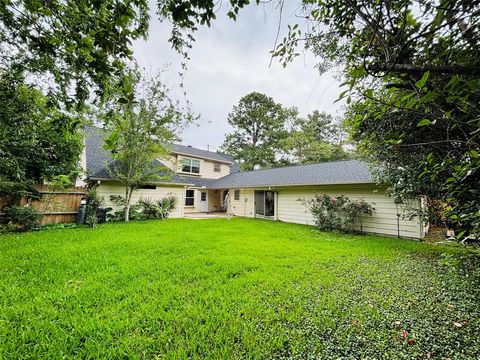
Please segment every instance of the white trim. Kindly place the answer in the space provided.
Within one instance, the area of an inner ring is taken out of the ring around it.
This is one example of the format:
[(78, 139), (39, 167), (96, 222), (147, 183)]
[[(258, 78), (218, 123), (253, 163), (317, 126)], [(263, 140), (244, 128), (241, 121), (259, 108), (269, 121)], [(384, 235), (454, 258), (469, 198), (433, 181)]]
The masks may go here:
[(233, 161), (223, 160), (216, 159), (208, 157), (198, 156), (193, 155), (186, 153), (174, 151), (171, 151), (172, 154), (175, 154), (190, 157), (197, 159), (205, 159), (223, 163), (227, 164), (231, 164), (235, 163)]

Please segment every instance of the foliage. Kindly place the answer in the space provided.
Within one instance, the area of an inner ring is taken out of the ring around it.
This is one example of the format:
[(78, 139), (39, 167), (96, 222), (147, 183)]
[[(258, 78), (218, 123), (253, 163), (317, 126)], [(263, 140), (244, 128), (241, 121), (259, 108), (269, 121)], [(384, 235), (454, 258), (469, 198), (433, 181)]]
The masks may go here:
[[(339, 95), (351, 106), (349, 123), (353, 138), (377, 164), (379, 179), (390, 187), (391, 194), (399, 198), (410, 198), (424, 195), (427, 199), (447, 201), (450, 209), (445, 213), (455, 225), (458, 234), (480, 232), (480, 162), (478, 154), (480, 133), (480, 59), (477, 54), (480, 44), (480, 0), (375, 1), (371, 0), (350, 1), (328, 0), (317, 1), (301, 0), (297, 18), (305, 20), (302, 24), (289, 25), (287, 34), (272, 53), (285, 65), (299, 54), (297, 47), (302, 43), (317, 56), (319, 69), (323, 71), (335, 65), (343, 65), (346, 90)], [(174, 44), (187, 45), (198, 23), (209, 25), (215, 18), (214, 3), (193, 2), (185, 6), (171, 0), (160, 1), (161, 15), (173, 21), (176, 27), (171, 40)], [(233, 11), (229, 15), (235, 20), (239, 10), (249, 1), (235, 0), (230, 2)]]
[[(122, 207), (122, 210), (117, 210), (112, 213), (112, 209), (108, 208), (107, 216), (108, 220), (113, 221), (125, 221), (125, 198), (119, 195), (110, 195), (110, 201), (114, 203), (118, 207)], [(129, 220), (140, 220), (144, 218), (141, 212), (141, 208), (140, 204), (136, 203), (130, 205)]]
[[(82, 148), (81, 136), (77, 130), (78, 118), (57, 110), (41, 92), (33, 87), (25, 85), (22, 78), (15, 78), (0, 72), (0, 183), (1, 181), (0, 192), (10, 191), (17, 187), (19, 196), (31, 192), (31, 185), (51, 181), (62, 175), (72, 175), (73, 180), (77, 172), (78, 161)], [(15, 185), (9, 187), (9, 182)]]
[(306, 200), (300, 200), (308, 209), (312, 213), (316, 226), (321, 230), (327, 231), (338, 230), (350, 233), (361, 231), (362, 227), (360, 217), (367, 215), (372, 216), (375, 210), (374, 206), (363, 200), (352, 200), (342, 195), (334, 197), (324, 194), (315, 194), (314, 198)]
[(133, 191), (140, 186), (171, 178), (172, 173), (157, 160), (168, 155), (168, 145), (176, 138), (176, 133), (183, 125), (191, 120), (192, 116), (181, 108), (178, 102), (173, 100), (169, 95), (168, 90), (162, 83), (158, 75), (151, 77), (146, 76), (135, 67), (130, 70), (129, 76), (125, 78), (115, 100), (108, 105), (103, 117), (110, 134), (106, 140), (104, 148), (110, 151), (114, 161), (108, 164), (108, 170), (112, 178), (125, 185), (125, 221), (129, 221), (130, 203)]
[[(465, 252), (452, 247), (368, 235), (360, 236), (312, 231), (312, 227), (264, 220), (235, 218), (198, 220), (168, 219), (160, 224), (156, 221), (105, 224), (93, 231), (84, 228), (55, 230), (3, 236), (0, 242), (0, 288), (4, 289), (0, 306), (0, 353), (2, 358), (55, 358), (59, 353), (68, 358), (87, 358), (93, 354), (98, 358), (153, 358), (161, 356), (171, 359), (195, 358), (218, 359), (428, 359), (477, 360), (480, 356), (480, 310), (478, 303), (480, 276), (478, 258), (464, 258)], [(446, 256), (460, 260), (445, 262)], [(64, 331), (65, 323), (72, 331)]]
[(7, 230), (21, 232), (34, 230), (40, 228), (39, 221), (43, 215), (42, 213), (34, 209), (30, 206), (18, 205), (12, 205), (4, 208), (3, 211), (4, 213), (2, 221), (6, 226)]
[(98, 222), (98, 212), (99, 208), (101, 208), (104, 203), (104, 198), (98, 194), (96, 187), (92, 187), (87, 190), (86, 197), (87, 205), (86, 203), (85, 223), (91, 226), (91, 227), (95, 228)]
[(350, 156), (342, 147), (344, 141), (346, 136), (334, 121), (331, 115), (324, 112), (315, 111), (304, 118), (296, 117), (293, 121), (287, 137), (282, 140), (282, 148), (289, 158), (290, 163), (299, 163), (304, 164), (346, 159)]
[(222, 146), (222, 150), (231, 155), (240, 162), (240, 166), (245, 170), (252, 170), (258, 167), (269, 167), (277, 162), (276, 155), (281, 148), (281, 140), (285, 138), (287, 133), (285, 127), (285, 123), (289, 117), (296, 114), (295, 109), (286, 109), (266, 95), (257, 92), (253, 92), (246, 95), (240, 99), (239, 104), (234, 106), (233, 110), (228, 116), (228, 123), (234, 128), (234, 132), (227, 135), (225, 140)]
[(124, 71), (124, 60), (132, 57), (132, 41), (147, 36), (149, 15), (149, 6), (146, 0), (106, 0), (102, 1), (82, 0), (70, 1), (8, 0), (3, 2), (0, 11), (0, 61), (2, 70), (37, 75), (47, 78), (51, 85), (49, 91), (57, 98), (62, 98), (67, 105), (72, 101), (71, 94), (74, 93), (77, 100), (82, 102), (88, 99), (95, 89), (99, 96), (109, 92), (111, 79)]
[(174, 196), (168, 196), (156, 201), (156, 202), (148, 198), (139, 200), (138, 204), (141, 208), (142, 214), (145, 219), (165, 219), (169, 217), (170, 212), (176, 208), (177, 204), (177, 198)]

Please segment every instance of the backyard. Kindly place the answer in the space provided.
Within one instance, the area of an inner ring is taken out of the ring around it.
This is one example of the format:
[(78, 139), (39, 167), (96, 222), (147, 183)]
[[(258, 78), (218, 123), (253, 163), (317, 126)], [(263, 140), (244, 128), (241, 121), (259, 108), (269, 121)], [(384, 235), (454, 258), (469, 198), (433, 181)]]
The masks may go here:
[(195, 358), (221, 359), (232, 358), (293, 358), (458, 359), (480, 359), (480, 340), (479, 273), (475, 259), (462, 249), (376, 236), (357, 236), (318, 232), (312, 227), (261, 220), (237, 219), (175, 219), (101, 225), (97, 228), (60, 229), (2, 236), (0, 240), (0, 358)]

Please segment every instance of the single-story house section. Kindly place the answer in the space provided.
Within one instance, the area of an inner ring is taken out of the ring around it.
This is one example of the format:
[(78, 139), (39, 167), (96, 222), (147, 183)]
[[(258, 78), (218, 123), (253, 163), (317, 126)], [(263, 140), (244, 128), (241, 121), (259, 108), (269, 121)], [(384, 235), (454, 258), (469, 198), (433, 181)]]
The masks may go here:
[[(427, 228), (417, 217), (411, 220), (401, 218), (403, 206), (394, 202), (392, 198), (387, 196), (384, 189), (380, 188), (373, 182), (368, 164), (360, 161), (348, 160), (313, 164), (291, 166), (253, 171), (234, 173), (217, 180), (209, 188), (214, 189), (229, 189), (230, 199), (230, 210), (235, 216), (257, 217), (309, 225), (314, 225), (314, 220), (311, 214), (302, 202), (303, 199), (312, 199), (315, 194), (327, 194), (333, 196), (343, 195), (353, 199), (362, 199), (374, 205), (375, 213), (371, 216), (365, 216), (360, 219), (361, 230), (370, 233), (419, 239), (425, 236)], [(420, 199), (415, 203), (408, 206), (421, 207)]]
[[(314, 225), (314, 219), (302, 201), (313, 198), (315, 194), (343, 195), (353, 199), (362, 199), (374, 205), (375, 213), (371, 216), (365, 216), (361, 218), (360, 230), (369, 233), (419, 239), (424, 237), (428, 228), (419, 218), (407, 219), (402, 218), (403, 206), (387, 196), (385, 190), (374, 183), (367, 163), (355, 160), (338, 161), (305, 165), (300, 165), (241, 172), (232, 158), (228, 155), (181, 145), (172, 145), (170, 157), (156, 160), (165, 166), (170, 175), (168, 179), (144, 186), (134, 191), (132, 198), (133, 203), (142, 198), (156, 200), (168, 196), (175, 196), (179, 204), (170, 217), (182, 217), (189, 213), (223, 212), (227, 210), (233, 216), (254, 217), (310, 225)], [(103, 148), (103, 140), (104, 134), (100, 128), (88, 127), (83, 162), (87, 176), (81, 181), (92, 186), (97, 186), (98, 193), (105, 198), (107, 207), (118, 209), (110, 200), (111, 195), (124, 196), (124, 185), (112, 179), (105, 165), (113, 161), (109, 154)], [(410, 206), (420, 207), (422, 201), (418, 200)]]

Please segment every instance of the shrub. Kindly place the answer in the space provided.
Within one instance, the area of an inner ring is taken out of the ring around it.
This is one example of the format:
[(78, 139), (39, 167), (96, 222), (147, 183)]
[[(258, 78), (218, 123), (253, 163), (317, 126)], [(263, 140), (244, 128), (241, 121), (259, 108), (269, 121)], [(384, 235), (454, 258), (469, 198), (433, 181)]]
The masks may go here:
[(155, 219), (162, 218), (162, 213), (161, 208), (158, 206), (159, 205), (149, 198), (145, 198), (147, 199), (140, 199), (138, 203), (139, 207), (140, 206), (145, 219)]
[(168, 196), (161, 199), (156, 202), (148, 198), (146, 199), (142, 199), (137, 203), (141, 206), (143, 215), (147, 219), (163, 219), (168, 218), (170, 212), (176, 208), (177, 202), (177, 198), (173, 196)]
[[(125, 198), (119, 195), (111, 195), (109, 200), (117, 206), (122, 207), (120, 210), (117, 210), (112, 213), (110, 212), (107, 214), (108, 220), (113, 221), (125, 221), (125, 209), (124, 211), (125, 203)], [(129, 216), (130, 220), (140, 220), (144, 219), (144, 215), (141, 211), (141, 207), (139, 203), (130, 205), (130, 214)], [(110, 211), (113, 209), (109, 208)]]
[(96, 227), (98, 220), (98, 209), (102, 206), (104, 202), (104, 198), (98, 194), (97, 190), (94, 186), (87, 191), (86, 196), (86, 202), (87, 200), (86, 209), (86, 214), (85, 219), (87, 220), (84, 222), (92, 227)]
[(34, 230), (40, 228), (39, 221), (42, 218), (43, 214), (29, 206), (12, 205), (5, 208), (4, 211), (5, 214), (4, 219), (8, 230), (19, 231), (25, 231)]
[(363, 200), (352, 200), (342, 195), (334, 197), (324, 194), (323, 195), (315, 194), (314, 198), (309, 200), (300, 200), (310, 211), (314, 217), (316, 226), (321, 230), (331, 231), (332, 230), (338, 230), (350, 233), (358, 232), (358, 227), (357, 227), (360, 216), (365, 215), (372, 215), (376, 209), (370, 204)]
[(160, 209), (162, 214), (162, 218), (168, 218), (169, 214), (176, 208), (177, 204), (177, 198), (174, 196), (168, 196), (166, 197), (161, 199), (157, 201), (157, 203)]

